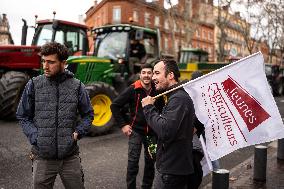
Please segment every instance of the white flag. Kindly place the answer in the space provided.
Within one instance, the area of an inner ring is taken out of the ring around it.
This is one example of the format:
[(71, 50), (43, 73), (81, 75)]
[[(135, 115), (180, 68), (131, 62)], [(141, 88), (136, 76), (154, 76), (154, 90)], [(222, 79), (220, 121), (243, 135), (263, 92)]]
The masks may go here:
[(208, 155), (207, 148), (206, 150), (205, 142), (202, 135), (201, 134), (199, 139), (201, 143), (203, 152), (204, 153), (204, 157), (202, 158), (201, 162), (200, 162), (202, 166), (203, 176), (203, 177), (210, 173), (213, 170), (212, 163), (209, 158)]
[(194, 103), (195, 111), (198, 118), (205, 126), (206, 145), (209, 156), (212, 161), (217, 159), (238, 149), (248, 146), (271, 141), (282, 138), (284, 138), (284, 126), (280, 114), (270, 90), (264, 71), (264, 63), (262, 54), (259, 52), (201, 77), (184, 84), (184, 88), (191, 97)]

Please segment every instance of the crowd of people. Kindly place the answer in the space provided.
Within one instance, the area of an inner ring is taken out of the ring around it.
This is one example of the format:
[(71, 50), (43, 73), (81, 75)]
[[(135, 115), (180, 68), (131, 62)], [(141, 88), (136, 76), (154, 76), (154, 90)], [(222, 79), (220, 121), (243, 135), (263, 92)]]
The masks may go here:
[[(128, 160), (126, 180), (127, 189), (136, 189), (136, 179), (139, 169), (139, 163), (142, 147), (144, 147), (144, 159), (145, 163), (143, 179), (141, 188), (146, 189), (154, 188), (159, 189), (197, 189), (201, 183), (203, 174), (200, 162), (203, 157), (203, 152), (198, 137), (204, 133), (204, 127), (196, 118), (192, 100), (182, 87), (157, 98), (153, 98), (158, 94), (176, 87), (180, 84), (180, 73), (176, 62), (171, 59), (160, 59), (154, 63), (154, 67), (149, 64), (142, 64), (140, 72), (140, 78), (124, 90), (111, 104), (112, 113), (118, 125), (128, 140)], [(30, 157), (32, 161), (33, 173), (33, 188), (39, 189), (44, 188), (52, 188), (58, 173), (65, 188), (72, 189), (84, 188), (84, 176), (79, 155), (79, 147), (76, 142), (87, 134), (94, 116), (93, 109), (83, 83), (74, 78), (73, 74), (65, 69), (68, 50), (65, 46), (55, 42), (51, 42), (42, 46), (40, 52), (42, 58), (43, 74), (29, 80), (25, 88), (17, 110), (17, 117), (24, 133), (32, 146)], [(82, 118), (78, 121), (78, 114)], [(140, 47), (137, 52), (143, 51)]]

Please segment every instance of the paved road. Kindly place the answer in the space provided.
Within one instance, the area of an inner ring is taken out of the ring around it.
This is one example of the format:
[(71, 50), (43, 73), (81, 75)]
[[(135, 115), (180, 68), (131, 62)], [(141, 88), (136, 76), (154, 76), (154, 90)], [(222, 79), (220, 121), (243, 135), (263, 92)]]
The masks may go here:
[[(114, 130), (111, 134), (94, 138), (90, 137), (82, 139), (79, 143), (81, 150), (81, 154), (82, 162), (85, 174), (86, 188), (126, 188), (125, 186), (124, 177), (126, 168), (127, 148), (127, 139), (121, 134), (119, 130)], [(0, 135), (0, 189), (21, 189), (30, 188), (31, 174), (31, 162), (28, 158), (28, 154), (30, 149), (28, 142), (21, 129), (16, 122), (6, 122), (0, 121), (1, 132)], [(63, 188), (60, 180), (57, 180), (55, 188)]]
[[(87, 189), (92, 188), (105, 189), (126, 189), (125, 180), (127, 157), (127, 139), (118, 129), (114, 129), (110, 134), (104, 136), (94, 137), (88, 137), (83, 139), (79, 142), (81, 153), (82, 162), (85, 174), (85, 185)], [(27, 140), (17, 122), (8, 122), (0, 121), (0, 189), (23, 189), (30, 188), (31, 178), (31, 163), (28, 157), (30, 147)], [(248, 147), (234, 152), (221, 159), (221, 166), (226, 169), (230, 169), (242, 162), (252, 155), (253, 151), (253, 147)], [(277, 101), (279, 109), (282, 115), (284, 112), (283, 99), (278, 98)], [(54, 187), (59, 189), (63, 188), (61, 182), (58, 178)], [(137, 185), (141, 185), (141, 181), (142, 175), (140, 170), (138, 177)], [(203, 180), (203, 185), (211, 181), (209, 176)], [(143, 167), (143, 161), (140, 161), (140, 167)]]

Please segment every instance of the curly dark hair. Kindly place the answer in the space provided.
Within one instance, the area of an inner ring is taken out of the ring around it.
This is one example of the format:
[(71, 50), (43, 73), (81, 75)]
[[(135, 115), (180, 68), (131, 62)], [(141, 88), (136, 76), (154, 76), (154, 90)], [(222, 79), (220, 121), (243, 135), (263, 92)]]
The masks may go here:
[(68, 52), (68, 48), (65, 46), (59, 43), (55, 42), (50, 42), (43, 45), (40, 50), (40, 55), (42, 56), (46, 56), (56, 54), (59, 61), (61, 62), (67, 60), (68, 56), (69, 56)]

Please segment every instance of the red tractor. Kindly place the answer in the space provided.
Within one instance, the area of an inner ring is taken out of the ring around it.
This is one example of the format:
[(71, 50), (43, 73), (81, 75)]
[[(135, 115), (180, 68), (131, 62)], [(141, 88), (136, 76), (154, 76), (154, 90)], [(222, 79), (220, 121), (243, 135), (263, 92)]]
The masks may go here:
[(23, 20), (24, 24), (22, 30), (22, 37), (21, 46), (0, 46), (0, 119), (14, 119), (18, 103), (25, 85), (30, 78), (39, 74), (40, 72), (40, 56), (38, 55), (39, 47), (47, 42), (55, 41), (66, 45), (70, 51), (70, 55), (85, 55), (89, 49), (87, 31), (88, 30), (87, 26), (66, 21), (51, 19), (53, 20), (46, 20), (38, 21), (33, 38), (31, 46), (26, 46), (27, 27), (28, 28), (25, 20)]

